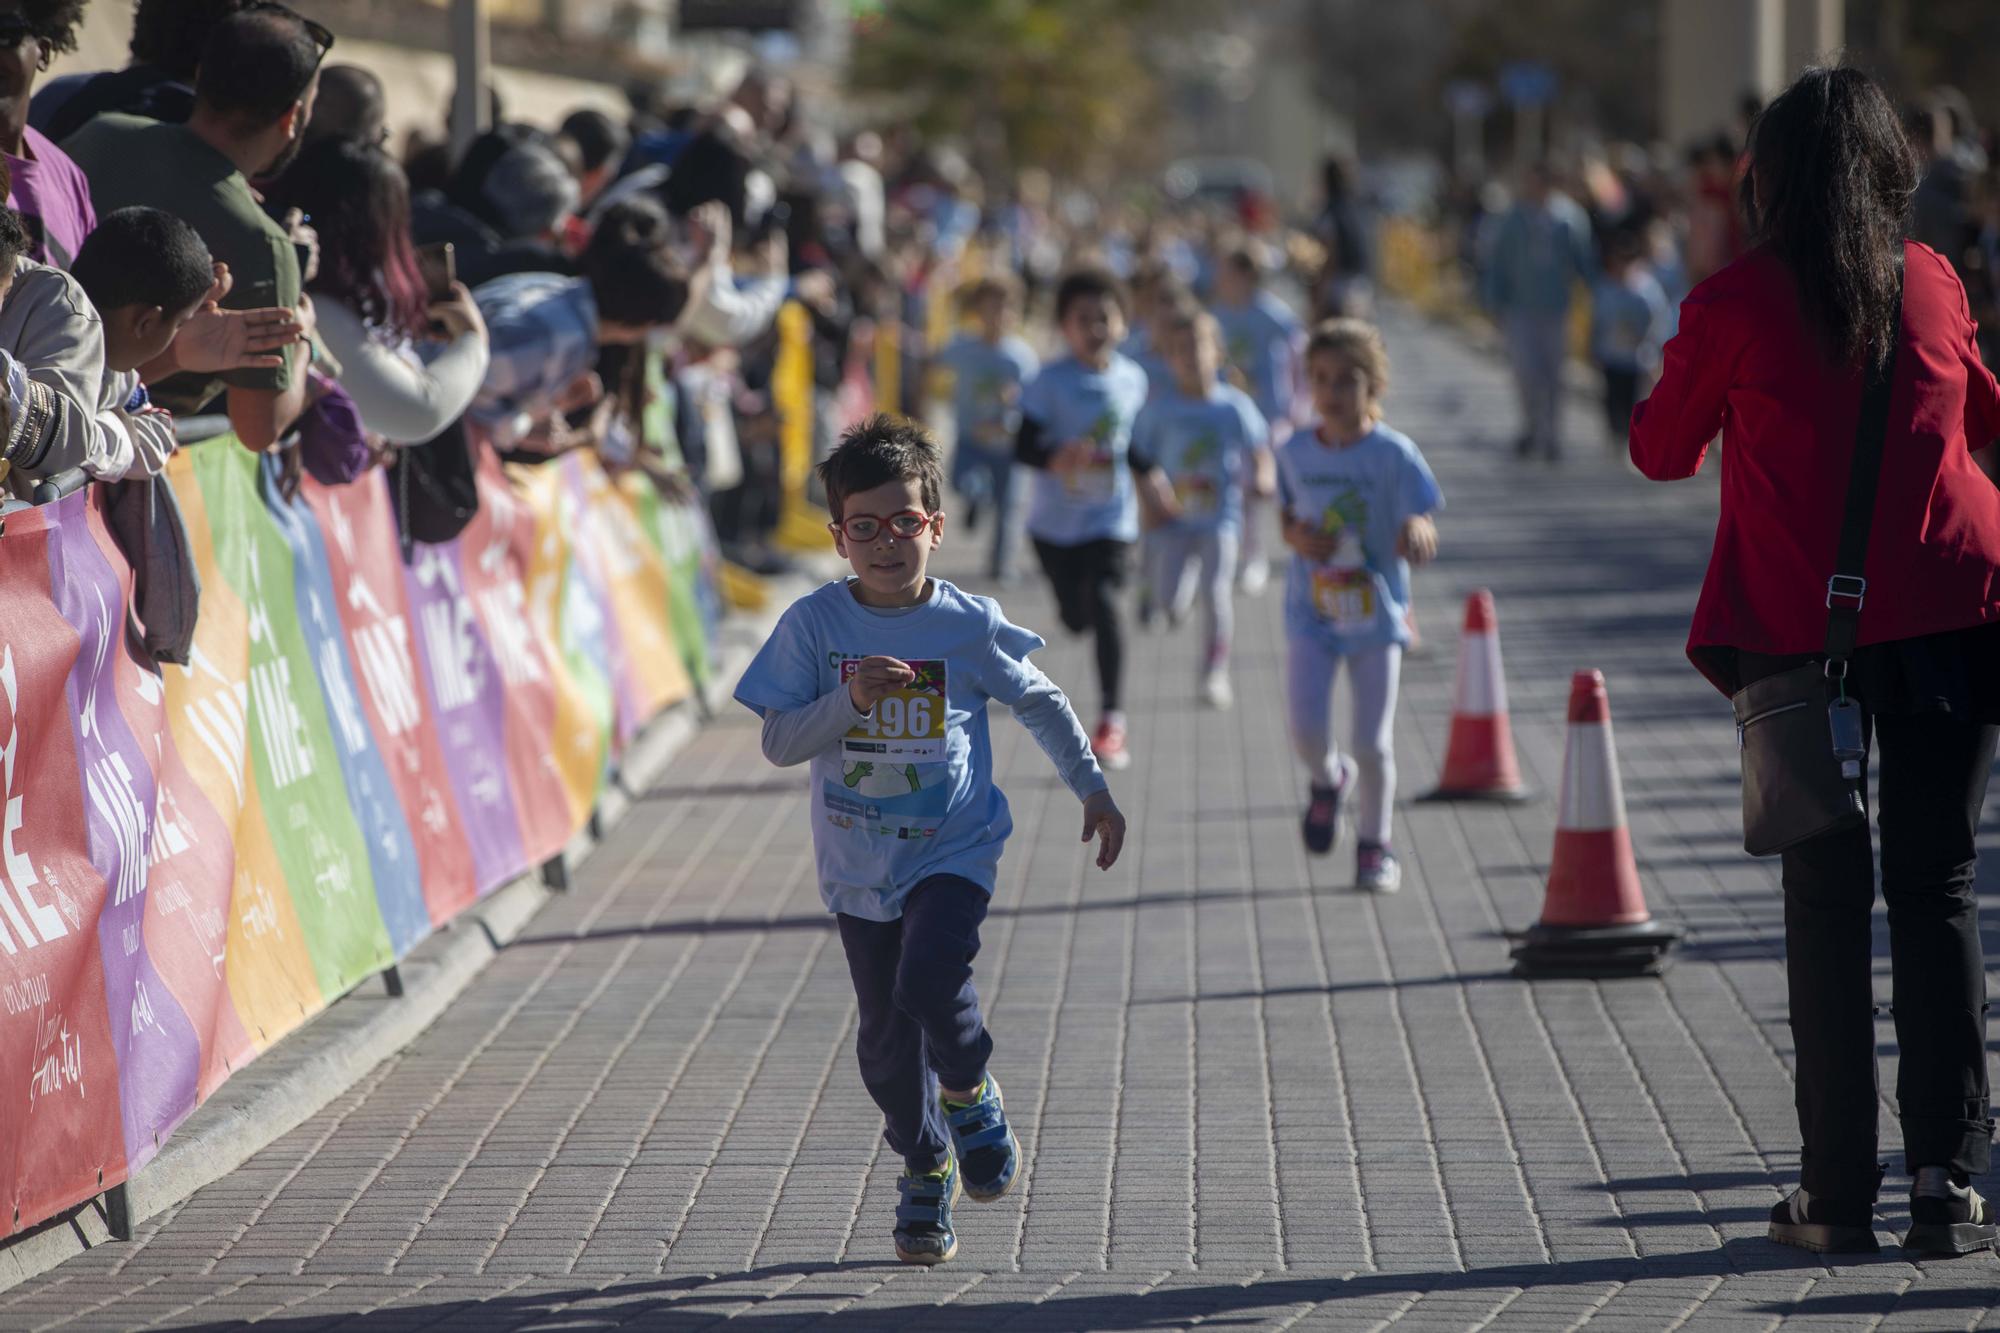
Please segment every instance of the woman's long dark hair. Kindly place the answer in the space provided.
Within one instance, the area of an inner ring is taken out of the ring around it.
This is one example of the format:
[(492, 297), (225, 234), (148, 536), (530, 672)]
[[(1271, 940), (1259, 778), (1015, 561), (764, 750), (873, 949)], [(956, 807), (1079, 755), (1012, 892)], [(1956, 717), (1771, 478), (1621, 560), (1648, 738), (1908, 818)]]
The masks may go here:
[(1763, 110), (1750, 131), (1750, 165), (1740, 191), (1753, 234), (1787, 264), (1796, 282), (1802, 312), (1837, 364), (1881, 363), (1893, 342), (1900, 259), (1910, 202), (1918, 180), (1917, 163), (1889, 99), (1867, 75), (1847, 68), (1810, 68)]
[(412, 337), (421, 337), (427, 326), (426, 290), (412, 242), (409, 186), (401, 167), (376, 145), (348, 139), (329, 139), (309, 146), (288, 169), (272, 193), (278, 209), (301, 208), (318, 234), (321, 251), (319, 273), (308, 289), (351, 307), (369, 327)]

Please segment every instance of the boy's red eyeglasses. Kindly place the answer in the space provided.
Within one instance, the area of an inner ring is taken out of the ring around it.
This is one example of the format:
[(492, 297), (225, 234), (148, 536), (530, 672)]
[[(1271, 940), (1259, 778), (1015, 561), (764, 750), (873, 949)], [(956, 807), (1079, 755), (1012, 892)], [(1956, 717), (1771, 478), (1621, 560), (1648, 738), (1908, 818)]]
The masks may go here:
[(941, 515), (911, 509), (887, 516), (856, 514), (847, 515), (840, 522), (829, 524), (830, 530), (840, 533), (852, 542), (865, 543), (875, 540), (885, 527), (895, 538), (909, 540), (917, 538)]

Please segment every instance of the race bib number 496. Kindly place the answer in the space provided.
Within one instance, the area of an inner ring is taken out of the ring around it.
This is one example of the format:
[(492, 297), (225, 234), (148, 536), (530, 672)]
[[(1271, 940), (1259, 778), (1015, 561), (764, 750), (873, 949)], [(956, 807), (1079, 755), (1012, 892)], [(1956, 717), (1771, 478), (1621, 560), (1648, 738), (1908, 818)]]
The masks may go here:
[[(939, 660), (913, 660), (906, 663), (916, 672), (913, 682), (879, 700), (871, 714), (843, 738), (842, 755), (846, 758), (922, 763), (943, 762), (946, 758), (947, 686), (946, 662)], [(844, 686), (858, 671), (861, 659), (847, 658), (841, 661), (840, 678)]]

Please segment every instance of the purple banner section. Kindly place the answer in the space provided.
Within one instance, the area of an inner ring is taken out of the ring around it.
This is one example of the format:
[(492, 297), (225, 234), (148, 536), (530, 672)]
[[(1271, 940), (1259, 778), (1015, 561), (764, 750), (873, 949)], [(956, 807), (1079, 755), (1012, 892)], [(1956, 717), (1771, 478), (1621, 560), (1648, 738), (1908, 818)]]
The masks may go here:
[(474, 860), (480, 894), (488, 893), (523, 868), (525, 857), (506, 760), (504, 684), (488, 666), (494, 659), (482, 633), (462, 576), (460, 542), (419, 546), (404, 576), (416, 629), (417, 657), (431, 691), (443, 753)]
[(158, 797), (153, 767), (119, 707), (115, 670), (125, 628), (126, 590), (89, 530), (88, 495), (69, 496), (49, 535), (50, 584), (63, 618), (80, 634), (78, 657), (66, 684), (78, 760), (84, 781), (89, 857), (109, 888), (97, 921), (111, 1037), (117, 1054), (127, 1169), (136, 1169), (157, 1150), (157, 1142), (197, 1103), (201, 1053), (199, 1036), (148, 956), (144, 930), (149, 860)]

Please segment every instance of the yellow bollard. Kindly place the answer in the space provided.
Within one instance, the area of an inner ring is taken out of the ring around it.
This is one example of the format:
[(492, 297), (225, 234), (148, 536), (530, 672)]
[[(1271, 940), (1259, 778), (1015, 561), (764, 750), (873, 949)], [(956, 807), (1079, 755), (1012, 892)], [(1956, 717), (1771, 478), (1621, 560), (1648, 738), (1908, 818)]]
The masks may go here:
[(901, 340), (900, 293), (896, 295), (897, 313), (880, 319), (876, 325), (875, 366), (875, 399), (877, 410), (895, 416), (901, 416)]
[(830, 514), (807, 499), (806, 488), (813, 464), (814, 394), (810, 318), (802, 305), (789, 301), (778, 314), (779, 348), (771, 382), (773, 405), (779, 418), (781, 509), (774, 540), (782, 548), (797, 551), (817, 551), (827, 549)]

